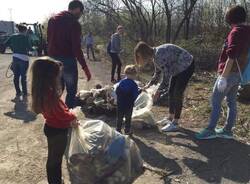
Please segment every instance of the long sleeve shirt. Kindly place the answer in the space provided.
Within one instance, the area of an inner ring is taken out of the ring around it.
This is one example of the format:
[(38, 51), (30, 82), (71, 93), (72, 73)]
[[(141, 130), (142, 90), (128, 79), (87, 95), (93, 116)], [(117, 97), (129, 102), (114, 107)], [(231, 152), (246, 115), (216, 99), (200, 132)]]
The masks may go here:
[[(223, 72), (228, 58), (232, 59), (235, 61), (237, 59), (239, 62), (240, 67), (241, 65), (241, 69), (243, 69), (246, 63), (247, 59), (248, 51), (250, 44), (250, 26), (244, 25), (235, 25), (230, 32), (227, 37), (224, 44), (223, 49), (220, 56), (218, 64), (218, 73), (221, 74)], [(235, 63), (233, 65), (232, 72), (238, 72), (237, 64)]]
[(10, 47), (13, 53), (16, 54), (28, 55), (28, 51), (32, 50), (31, 44), (29, 40), (28, 36), (22, 33), (16, 33), (18, 34), (14, 34), (5, 42), (5, 46), (6, 46)]
[(51, 17), (48, 23), (48, 33), (47, 31), (48, 39), (48, 55), (52, 57), (57, 57), (76, 58), (82, 67), (83, 68), (87, 67), (86, 66), (85, 58), (81, 49), (81, 27), (78, 21), (71, 13), (67, 11), (64, 11), (52, 17)]
[(127, 110), (131, 108), (133, 108), (135, 100), (136, 100), (140, 92), (139, 91), (138, 85), (136, 84), (134, 80), (126, 78), (122, 80), (121, 80), (118, 85), (116, 89), (117, 101), (118, 108), (122, 110)]
[(76, 119), (76, 117), (73, 113), (69, 111), (69, 109), (65, 103), (64, 103), (60, 98), (58, 102), (52, 110), (48, 110), (45, 106), (45, 110), (42, 113), (45, 119), (45, 123), (51, 127), (56, 128), (69, 128), (72, 121)]
[(155, 55), (154, 60), (155, 71), (153, 76), (150, 82), (149, 81), (149, 85), (157, 84), (160, 80), (161, 76), (161, 74), (163, 74), (163, 78), (159, 88), (158, 90), (164, 90), (164, 91), (168, 90), (169, 86), (169, 82), (171, 78), (172, 77), (177, 75), (185, 70), (190, 66), (193, 61), (193, 57), (189, 52), (182, 48), (172, 44), (165, 44), (155, 48), (154, 51)]
[(111, 51), (109, 52), (114, 53), (120, 54), (118, 53), (120, 53), (122, 49), (121, 48), (121, 38), (119, 34), (117, 33), (116, 33), (112, 35), (111, 38)]

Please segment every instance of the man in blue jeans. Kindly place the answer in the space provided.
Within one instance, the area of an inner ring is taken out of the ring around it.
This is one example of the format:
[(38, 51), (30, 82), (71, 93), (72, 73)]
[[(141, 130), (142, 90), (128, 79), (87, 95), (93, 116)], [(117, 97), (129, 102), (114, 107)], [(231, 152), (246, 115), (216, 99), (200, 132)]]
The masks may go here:
[[(223, 50), (221, 54), (218, 66), (218, 72), (219, 76), (214, 86), (212, 98), (212, 110), (208, 127), (196, 134), (196, 139), (212, 139), (217, 137), (229, 139), (232, 139), (233, 137), (232, 129), (235, 124), (237, 116), (237, 104), (236, 100), (238, 88), (240, 81), (239, 67), (242, 72), (246, 66), (247, 60), (248, 50), (250, 46), (250, 26), (245, 25), (246, 17), (247, 17), (246, 12), (243, 7), (239, 6), (234, 6), (227, 11), (226, 16), (226, 21), (232, 28), (225, 42)], [(219, 118), (221, 110), (221, 104), (225, 97), (227, 102), (228, 109), (227, 118), (224, 128), (219, 129), (215, 129), (217, 125)]]
[(74, 0), (69, 3), (68, 11), (64, 11), (50, 18), (48, 25), (47, 36), (48, 34), (48, 55), (53, 58), (62, 62), (64, 67), (63, 72), (62, 78), (63, 88), (66, 86), (67, 93), (65, 102), (68, 107), (71, 108), (75, 107), (75, 98), (77, 91), (78, 76), (77, 61), (79, 62), (86, 76), (88, 81), (91, 79), (91, 75), (87, 65), (85, 61), (83, 53), (81, 49), (81, 27), (78, 21), (78, 19), (82, 16), (84, 7), (81, 1), (77, 0)]
[[(27, 34), (26, 36), (27, 29), (25, 26), (21, 24), (17, 26), (19, 31), (20, 32), (13, 35), (9, 38), (5, 44), (6, 46), (10, 47), (13, 53), (13, 61), (11, 65), (11, 70), (13, 71), (14, 75), (14, 84), (16, 92), (16, 96), (14, 100), (15, 101), (21, 100), (20, 99), (20, 97), (23, 96), (23, 100), (27, 100), (27, 94), (28, 96), (27, 87), (27, 72), (29, 65), (29, 59), (28, 54), (29, 50), (32, 50), (31, 45), (29, 41)], [(21, 90), (19, 86), (20, 79), (21, 77), (22, 91)]]

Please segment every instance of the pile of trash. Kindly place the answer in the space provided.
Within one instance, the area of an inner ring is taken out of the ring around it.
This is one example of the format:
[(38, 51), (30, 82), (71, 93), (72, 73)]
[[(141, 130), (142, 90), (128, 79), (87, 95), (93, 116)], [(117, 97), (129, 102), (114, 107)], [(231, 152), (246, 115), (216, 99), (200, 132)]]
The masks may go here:
[(72, 183), (77, 184), (126, 184), (130, 183), (143, 172), (143, 161), (141, 157), (140, 152), (135, 142), (128, 137), (123, 135), (119, 133), (113, 129), (107, 124), (100, 120), (89, 120), (85, 121), (81, 121), (80, 126), (72, 131), (70, 144), (68, 161), (70, 174)]
[[(81, 106), (83, 111), (90, 114), (99, 115), (103, 115), (103, 114), (112, 116), (116, 115), (117, 104), (116, 101), (115, 86), (106, 86), (103, 88), (99, 85), (97, 85), (95, 89), (91, 89), (90, 91), (83, 90), (79, 92), (77, 96), (78, 100), (78, 105), (80, 105)], [(156, 91), (158, 87), (158, 85), (154, 85), (147, 89), (147, 92), (143, 92), (140, 94), (135, 102), (135, 104), (132, 117), (132, 126), (133, 126), (140, 129), (145, 128), (151, 128), (156, 126), (153, 114), (151, 111), (153, 106), (153, 101), (152, 96)]]
[(102, 115), (100, 114), (112, 115), (116, 113), (116, 105), (114, 87), (112, 86), (106, 86), (102, 88), (102, 86), (100, 85), (96, 85), (96, 88), (88, 91), (86, 90), (81, 90), (77, 95), (77, 105), (81, 106), (84, 112), (91, 114)]

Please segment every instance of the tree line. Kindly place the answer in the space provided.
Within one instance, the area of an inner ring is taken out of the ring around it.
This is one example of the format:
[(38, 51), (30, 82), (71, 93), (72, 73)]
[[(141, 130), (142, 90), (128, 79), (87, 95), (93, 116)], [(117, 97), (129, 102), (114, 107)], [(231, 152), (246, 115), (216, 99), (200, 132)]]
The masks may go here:
[(248, 10), (250, 5), (250, 0), (86, 0), (84, 3), (86, 8), (86, 12), (82, 21), (84, 30), (110, 35), (115, 29), (116, 25), (121, 24), (125, 27), (128, 37), (133, 41), (142, 40), (152, 44), (161, 41), (175, 43), (178, 39), (183, 39), (187, 40), (194, 37), (203, 37), (207, 34), (220, 34), (227, 30), (227, 26), (224, 21), (224, 17), (226, 9), (228, 6), (236, 4), (240, 4)]

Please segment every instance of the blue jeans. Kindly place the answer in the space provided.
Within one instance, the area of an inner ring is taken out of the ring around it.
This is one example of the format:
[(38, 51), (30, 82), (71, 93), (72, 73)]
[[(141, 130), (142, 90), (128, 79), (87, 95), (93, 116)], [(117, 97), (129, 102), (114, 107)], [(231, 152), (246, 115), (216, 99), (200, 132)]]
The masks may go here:
[(226, 90), (222, 93), (218, 91), (217, 86), (218, 78), (214, 86), (211, 102), (212, 104), (212, 110), (208, 127), (209, 129), (213, 130), (216, 128), (219, 118), (221, 110), (221, 105), (224, 98), (226, 97), (227, 105), (228, 108), (227, 113), (227, 121), (225, 126), (225, 130), (230, 131), (232, 131), (231, 130), (235, 124), (237, 116), (237, 93), (240, 80), (240, 76), (236, 73), (231, 73), (227, 78), (227, 86)]
[(75, 106), (76, 95), (77, 91), (78, 77), (78, 73), (77, 62), (75, 58), (56, 57), (54, 59), (59, 61), (63, 63), (62, 83), (62, 90), (64, 90), (66, 86), (66, 92), (67, 92), (65, 101), (66, 105), (70, 108), (74, 108)]
[(13, 70), (14, 76), (14, 80), (13, 80), (16, 92), (16, 95), (21, 95), (21, 92), (19, 84), (20, 83), (20, 79), (21, 77), (21, 82), (23, 95), (27, 95), (27, 72), (29, 65), (29, 61), (24, 61), (18, 58), (14, 57), (13, 56), (13, 61), (11, 67), (12, 72)]

